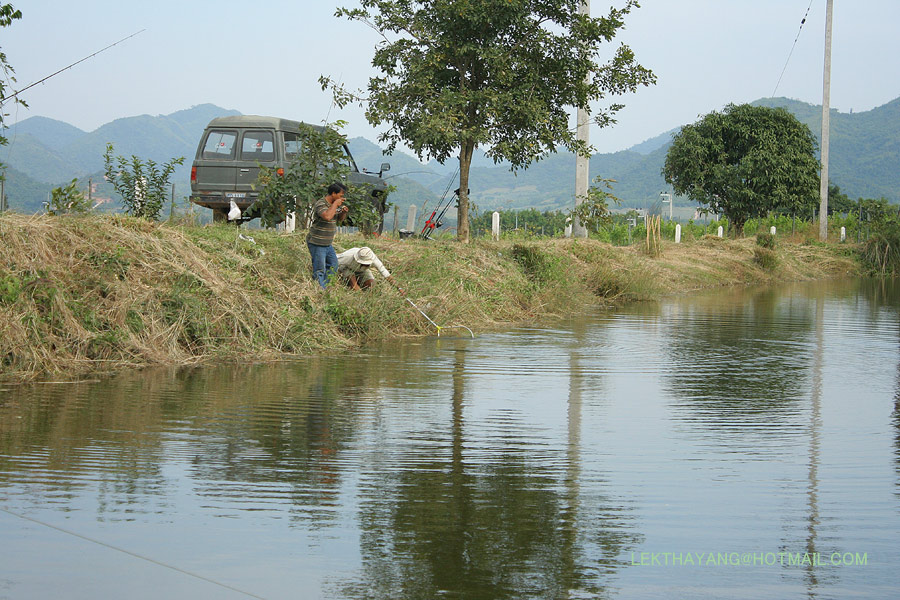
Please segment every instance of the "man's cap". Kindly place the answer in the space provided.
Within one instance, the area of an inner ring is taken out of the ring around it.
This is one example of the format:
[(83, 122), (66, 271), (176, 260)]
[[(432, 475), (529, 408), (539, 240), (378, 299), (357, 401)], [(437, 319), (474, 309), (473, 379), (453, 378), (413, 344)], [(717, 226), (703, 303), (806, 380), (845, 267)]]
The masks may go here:
[(371, 265), (375, 257), (374, 252), (370, 248), (366, 247), (361, 247), (355, 252), (354, 258), (357, 263), (361, 265)]

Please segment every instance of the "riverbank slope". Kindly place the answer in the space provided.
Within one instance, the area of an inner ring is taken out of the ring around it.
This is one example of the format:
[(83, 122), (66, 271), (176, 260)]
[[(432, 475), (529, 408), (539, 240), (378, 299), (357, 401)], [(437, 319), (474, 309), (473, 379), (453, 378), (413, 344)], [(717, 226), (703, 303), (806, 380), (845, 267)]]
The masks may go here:
[[(187, 365), (218, 361), (252, 362), (347, 348), (371, 339), (437, 333), (434, 327), (389, 285), (358, 293), (338, 285), (323, 293), (311, 279), (309, 257), (303, 234), (286, 235), (270, 231), (240, 230), (228, 225), (193, 227), (162, 224), (124, 216), (54, 217), (9, 214), (0, 215), (0, 381), (21, 381), (39, 378), (70, 379), (93, 373), (153, 365)], [(591, 304), (646, 300), (713, 287), (860, 275), (854, 245), (778, 240), (774, 260), (760, 260), (755, 238), (724, 240), (709, 236), (679, 244), (664, 242), (658, 257), (650, 257), (641, 246), (617, 247), (591, 240), (523, 240), (462, 244), (452, 241), (369, 239), (338, 235), (336, 247), (370, 246), (393, 273), (414, 303), (440, 326), (465, 325), (476, 332), (577, 313)]]

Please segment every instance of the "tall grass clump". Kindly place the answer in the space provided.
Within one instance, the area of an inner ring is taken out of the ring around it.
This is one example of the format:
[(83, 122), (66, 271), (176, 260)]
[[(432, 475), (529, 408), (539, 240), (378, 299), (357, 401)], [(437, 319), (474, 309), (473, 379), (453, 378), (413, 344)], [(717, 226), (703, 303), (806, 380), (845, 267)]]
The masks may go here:
[(895, 276), (900, 274), (900, 222), (896, 219), (890, 219), (880, 224), (875, 231), (863, 245), (861, 252), (863, 262), (871, 274), (882, 276)]

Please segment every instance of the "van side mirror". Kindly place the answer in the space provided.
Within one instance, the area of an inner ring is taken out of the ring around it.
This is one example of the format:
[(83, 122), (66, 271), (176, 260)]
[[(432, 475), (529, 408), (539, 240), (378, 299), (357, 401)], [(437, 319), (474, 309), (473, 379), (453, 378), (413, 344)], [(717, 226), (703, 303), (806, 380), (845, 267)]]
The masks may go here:
[(380, 169), (379, 176), (384, 173), (390, 171), (390, 163), (385, 162), (381, 164)]

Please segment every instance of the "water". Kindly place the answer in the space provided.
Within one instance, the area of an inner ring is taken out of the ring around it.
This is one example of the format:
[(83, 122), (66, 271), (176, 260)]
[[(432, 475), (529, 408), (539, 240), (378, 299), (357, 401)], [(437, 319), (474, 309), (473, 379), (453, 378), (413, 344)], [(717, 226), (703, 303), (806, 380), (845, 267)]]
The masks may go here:
[(0, 598), (667, 598), (890, 598), (900, 594), (895, 572), (900, 551), (900, 286), (851, 280), (758, 290), (731, 290), (596, 313), (548, 328), (524, 328), (470, 339), (445, 337), (395, 342), (356, 353), (277, 364), (174, 371), (153, 370), (79, 384), (48, 384), (0, 389)]

